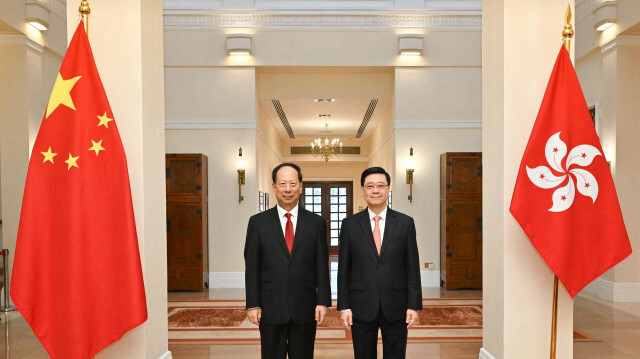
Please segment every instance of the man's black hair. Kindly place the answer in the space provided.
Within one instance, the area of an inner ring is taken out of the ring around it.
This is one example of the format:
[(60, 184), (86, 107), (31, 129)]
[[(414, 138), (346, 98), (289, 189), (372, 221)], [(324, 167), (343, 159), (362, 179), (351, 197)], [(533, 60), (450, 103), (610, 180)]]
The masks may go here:
[(363, 171), (362, 175), (361, 176), (361, 186), (364, 186), (364, 182), (366, 177), (372, 174), (384, 174), (387, 180), (387, 185), (390, 185), (390, 175), (381, 167), (370, 167)]

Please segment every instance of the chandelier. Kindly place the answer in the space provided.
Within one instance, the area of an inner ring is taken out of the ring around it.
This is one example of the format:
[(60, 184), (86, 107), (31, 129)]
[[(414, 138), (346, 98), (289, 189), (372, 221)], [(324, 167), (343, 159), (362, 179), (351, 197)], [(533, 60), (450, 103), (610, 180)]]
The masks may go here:
[(324, 138), (322, 137), (316, 138), (311, 144), (311, 152), (314, 157), (323, 157), (327, 163), (329, 158), (336, 157), (340, 154), (342, 154), (342, 142), (337, 138), (329, 139), (329, 134), (328, 125), (326, 122), (325, 126), (325, 130), (320, 132), (324, 134)]

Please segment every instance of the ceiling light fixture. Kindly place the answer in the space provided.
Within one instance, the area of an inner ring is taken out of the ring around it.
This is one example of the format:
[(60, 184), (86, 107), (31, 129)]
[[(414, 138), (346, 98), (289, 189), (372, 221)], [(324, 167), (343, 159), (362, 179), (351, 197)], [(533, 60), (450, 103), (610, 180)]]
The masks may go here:
[(327, 118), (333, 116), (330, 114), (318, 114), (317, 117), (323, 118)]
[(322, 137), (316, 138), (311, 144), (311, 152), (314, 157), (318, 157), (319, 156), (324, 158), (327, 163), (329, 158), (336, 157), (340, 154), (342, 154), (343, 148), (342, 149), (343, 143), (337, 137), (331, 140), (330, 141), (329, 136), (328, 123), (325, 123), (325, 130), (320, 132), (324, 134), (324, 138)]
[(331, 98), (317, 98), (319, 99), (315, 99), (314, 102), (318, 103), (325, 102), (335, 102), (335, 99)]

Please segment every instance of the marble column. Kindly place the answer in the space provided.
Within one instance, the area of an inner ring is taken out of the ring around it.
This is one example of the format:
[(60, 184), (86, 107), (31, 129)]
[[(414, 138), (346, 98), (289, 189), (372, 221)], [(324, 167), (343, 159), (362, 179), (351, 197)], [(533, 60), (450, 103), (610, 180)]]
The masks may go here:
[[(549, 0), (529, 1), (485, 0), (483, 4), (482, 106), (483, 116), (483, 222), (484, 234), (483, 298), (484, 312), (483, 347), (480, 352), (480, 358), (549, 358), (550, 348), (553, 286), (553, 274), (508, 211), (520, 162), (538, 111), (556, 58), (562, 43), (561, 38), (567, 1)], [(572, 327), (573, 307), (569, 294), (560, 286), (559, 295), (557, 341), (557, 358), (571, 358), (573, 351)], [(575, 1), (568, 1), (572, 8)]]
[[(601, 139), (605, 155), (610, 162), (620, 203), (631, 244), (634, 249), (640, 248), (640, 224), (635, 219), (640, 211), (640, 194), (637, 190), (637, 184), (640, 179), (638, 171), (640, 160), (636, 153), (640, 146), (637, 140), (640, 135), (640, 128), (637, 123), (640, 113), (637, 100), (640, 96), (640, 87), (637, 80), (640, 76), (640, 36), (622, 35), (615, 38), (601, 46), (602, 60), (602, 106), (599, 112), (599, 125), (602, 130)], [(598, 290), (598, 295), (613, 302), (640, 302), (640, 256), (636, 250), (630, 257), (603, 275), (599, 283), (603, 290)]]
[[(168, 350), (167, 305), (165, 183), (164, 170), (164, 70), (162, 0), (112, 0), (108, 1), (90, 1), (89, 37), (98, 69), (119, 129), (125, 151), (127, 156), (133, 203), (142, 262), (149, 316), (147, 322), (129, 332), (120, 340), (99, 353), (95, 358), (171, 358)], [(81, 1), (67, 1), (67, 29), (69, 40), (78, 24), (78, 7)]]
[[(2, 185), (0, 197), (2, 201), (2, 229), (3, 247), (10, 250), (10, 260), (12, 259), (15, 248), (23, 192), (31, 149), (35, 139), (42, 117), (45, 105), (42, 95), (43, 46), (28, 36), (22, 33), (11, 33), (0, 35), (0, 81), (0, 113), (0, 172)], [(11, 272), (9, 267), (9, 278)]]

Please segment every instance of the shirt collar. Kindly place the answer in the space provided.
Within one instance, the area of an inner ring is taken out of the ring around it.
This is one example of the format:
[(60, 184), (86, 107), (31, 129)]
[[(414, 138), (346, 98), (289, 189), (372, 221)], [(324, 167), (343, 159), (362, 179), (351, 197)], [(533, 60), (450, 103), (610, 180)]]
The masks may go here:
[(280, 218), (284, 217), (286, 213), (291, 213), (293, 217), (297, 217), (298, 215), (298, 205), (295, 206), (292, 210), (288, 212), (284, 209), (278, 204), (276, 207), (277, 207), (278, 214), (279, 218)]
[(368, 208), (369, 217), (371, 222), (373, 220), (375, 216), (380, 216), (383, 221), (385, 221), (388, 207), (385, 206), (385, 207), (381, 213), (377, 215)]

